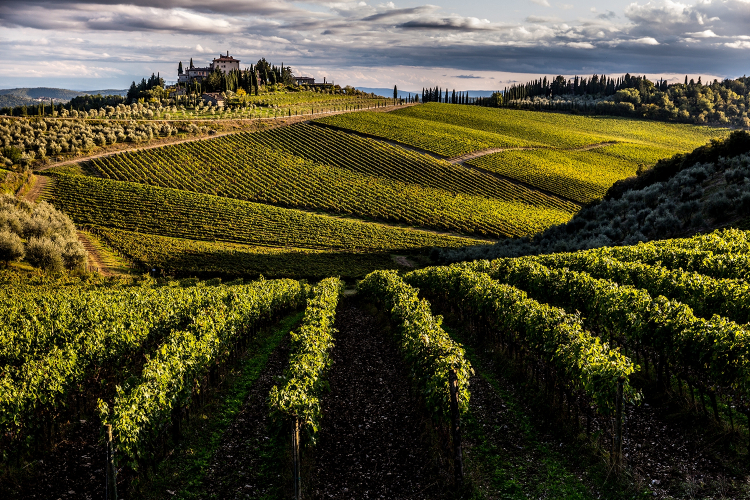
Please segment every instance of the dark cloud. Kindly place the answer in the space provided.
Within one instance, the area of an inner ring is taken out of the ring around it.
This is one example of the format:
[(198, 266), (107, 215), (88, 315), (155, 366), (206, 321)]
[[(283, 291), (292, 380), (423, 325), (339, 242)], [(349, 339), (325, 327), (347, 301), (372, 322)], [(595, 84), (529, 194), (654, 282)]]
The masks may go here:
[[(236, 51), (248, 62), (264, 55), (289, 64), (322, 67), (376, 67), (410, 66), (450, 68), (446, 74), (460, 73), (455, 78), (472, 79), (477, 71), (547, 74), (640, 73), (710, 73), (735, 77), (737, 61), (747, 59), (750, 38), (742, 38), (750, 24), (750, 2), (743, 0), (716, 0), (689, 6), (673, 2), (632, 3), (618, 14), (611, 11), (566, 24), (554, 17), (528, 16), (523, 24), (506, 24), (443, 13), (438, 7), (427, 5), (404, 9), (377, 7), (353, 1), (328, 4), (324, 1), (258, 0), (130, 0), (126, 6), (117, 0), (90, 1), (32, 0), (13, 2), (0, 0), (0, 25), (5, 27), (0, 45), (0, 68), (25, 67), (27, 59), (54, 61), (60, 59), (88, 64), (98, 63), (156, 65), (158, 61), (184, 60), (211, 49)], [(18, 42), (12, 42), (14, 27), (33, 28), (56, 41), (43, 48), (18, 48)], [(65, 41), (65, 37), (85, 37), (85, 48)]]
[(454, 75), (455, 78), (468, 79), (480, 79), (483, 77), (472, 75), (467, 75), (463, 74), (465, 75)]

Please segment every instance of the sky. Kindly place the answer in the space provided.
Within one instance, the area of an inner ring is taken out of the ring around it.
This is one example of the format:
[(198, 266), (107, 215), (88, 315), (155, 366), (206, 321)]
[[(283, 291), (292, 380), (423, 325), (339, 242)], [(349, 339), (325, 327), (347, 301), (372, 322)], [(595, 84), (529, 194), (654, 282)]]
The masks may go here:
[(361, 87), (393, 87), (409, 90), (438, 85), (459, 90), (493, 90), (542, 76), (606, 74), (616, 76), (627, 72), (680, 82), (687, 75), (709, 79), (735, 78), (750, 72), (750, 0), (627, 1), (523, 0), (395, 0), (387, 2), (360, 0), (131, 0), (124, 4), (119, 0), (0, 0), (0, 87), (56, 87), (83, 90), (127, 88), (130, 82), (157, 72), (168, 81), (175, 81), (178, 61), (207, 65), (212, 59), (227, 51), (247, 66), (262, 57), (277, 65), (291, 66), (295, 74)]

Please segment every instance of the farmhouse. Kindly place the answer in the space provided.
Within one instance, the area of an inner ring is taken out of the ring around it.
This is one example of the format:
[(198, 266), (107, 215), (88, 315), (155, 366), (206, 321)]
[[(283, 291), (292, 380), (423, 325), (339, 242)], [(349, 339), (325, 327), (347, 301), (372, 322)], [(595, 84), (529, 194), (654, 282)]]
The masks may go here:
[(202, 96), (203, 101), (209, 103), (222, 107), (225, 103), (225, 98), (219, 93), (203, 93)]
[[(226, 56), (222, 54), (215, 58), (208, 67), (199, 68), (192, 65), (192, 58), (190, 66), (186, 71), (178, 72), (178, 83), (184, 83), (201, 82), (208, 77), (210, 73), (217, 69), (221, 70), (225, 75), (235, 70), (239, 71), (239, 66), (240, 60), (229, 55), (228, 50)], [(180, 68), (182, 67), (180, 62)]]

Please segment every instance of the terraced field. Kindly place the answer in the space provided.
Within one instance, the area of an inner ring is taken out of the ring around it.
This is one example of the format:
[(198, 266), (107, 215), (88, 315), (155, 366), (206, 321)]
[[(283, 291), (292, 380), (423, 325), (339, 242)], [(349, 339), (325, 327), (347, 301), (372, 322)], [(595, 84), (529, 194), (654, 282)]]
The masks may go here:
[(621, 179), (635, 174), (639, 164), (619, 156), (628, 154), (628, 145), (619, 144), (587, 151), (564, 151), (545, 149), (522, 151), (505, 151), (483, 156), (467, 161), (466, 163), (546, 190), (565, 198), (582, 203), (587, 203), (603, 197), (611, 185)]
[[(323, 153), (339, 164), (346, 161), (349, 168), (320, 163), (260, 144), (283, 137), (283, 131), (255, 138), (254, 134), (241, 134), (117, 155), (92, 161), (89, 169), (97, 175), (116, 180), (135, 182), (287, 207), (318, 210), (447, 231), (493, 237), (531, 235), (542, 229), (568, 220), (578, 207), (574, 204), (466, 169), (401, 151), (397, 147), (380, 145), (373, 141), (337, 142), (336, 150)], [(302, 138), (310, 149), (318, 149), (317, 141)], [(310, 128), (294, 127), (294, 131), (306, 131)], [(355, 156), (359, 161), (347, 159), (347, 155)]]
[(438, 123), (450, 124), (478, 131), (505, 135), (562, 149), (576, 148), (598, 143), (613, 141), (631, 142), (660, 147), (677, 152), (689, 151), (708, 142), (712, 139), (724, 137), (728, 134), (728, 129), (612, 117), (600, 117), (580, 116), (558, 113), (534, 112), (473, 106), (428, 103), (422, 106), (416, 106), (389, 113), (390, 117), (408, 117)]
[(221, 241), (263, 246), (360, 251), (392, 251), (427, 248), (434, 246), (463, 246), (469, 244), (482, 244), (482, 240), (442, 235), (430, 232), (337, 218), (260, 204), (172, 189), (81, 176), (60, 174), (55, 176), (50, 201), (73, 218), (77, 224), (100, 226), (150, 234), (207, 241)]

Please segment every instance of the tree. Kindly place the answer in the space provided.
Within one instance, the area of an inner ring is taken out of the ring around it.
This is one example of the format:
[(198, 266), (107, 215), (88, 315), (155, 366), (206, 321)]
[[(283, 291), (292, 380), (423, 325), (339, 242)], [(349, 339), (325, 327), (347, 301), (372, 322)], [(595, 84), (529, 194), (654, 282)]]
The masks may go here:
[(12, 262), (23, 258), (25, 254), (23, 243), (20, 237), (16, 234), (7, 230), (0, 231), (0, 261), (4, 262), (6, 268)]
[(190, 59), (190, 63), (188, 64), (190, 64), (189, 68), (192, 69), (194, 68), (193, 61), (191, 57)]
[(398, 92), (397, 87), (398, 86), (394, 85), (393, 94), (393, 99), (397, 99), (398, 97)]
[(178, 67), (178, 75), (182, 75), (183, 73), (183, 68), (182, 63), (180, 60)]

